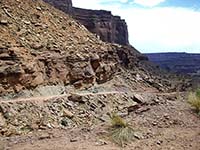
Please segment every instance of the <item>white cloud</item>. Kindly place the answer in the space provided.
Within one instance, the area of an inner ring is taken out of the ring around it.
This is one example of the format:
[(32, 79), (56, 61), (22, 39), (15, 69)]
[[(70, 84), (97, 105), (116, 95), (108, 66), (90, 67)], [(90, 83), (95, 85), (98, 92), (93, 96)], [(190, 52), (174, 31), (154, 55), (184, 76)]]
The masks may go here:
[(72, 0), (74, 6), (82, 8), (94, 9), (98, 9), (103, 6), (100, 5), (100, 2), (102, 2), (102, 0), (86, 0), (88, 1), (80, 0)]
[(75, 6), (86, 8), (95, 9), (101, 9), (112, 10), (113, 14), (122, 16), (123, 19), (125, 19), (128, 25), (129, 33), (129, 40), (132, 45), (142, 52), (158, 52), (177, 51), (193, 52), (200, 53), (200, 11), (194, 11), (190, 9), (173, 7), (163, 7), (165, 8), (154, 7), (150, 9), (132, 7), (122, 8), (119, 4), (113, 5), (101, 5), (101, 2), (107, 0), (90, 0), (81, 2), (80, 0), (73, 0)]
[(165, 1), (166, 0), (134, 0), (135, 3), (145, 6), (152, 7), (157, 5)]
[(129, 1), (127, 0), (120, 0), (121, 3), (127, 3)]
[[(106, 9), (107, 7), (108, 6), (110, 9), (110, 6), (106, 5), (105, 4), (110, 2), (107, 0), (89, 0), (85, 1), (81, 0), (83, 1), (77, 0), (71, 0), (73, 1), (73, 5), (77, 7), (83, 8), (94, 9), (99, 9), (97, 10), (102, 9)], [(114, 4), (115, 1), (115, 5), (117, 3), (121, 4), (119, 3), (125, 3), (129, 1), (127, 0), (112, 0), (112, 4)], [(105, 3), (103, 4), (101, 3)]]
[[(199, 28), (200, 24), (200, 20), (198, 19), (200, 16), (200, 12), (196, 12), (188, 9), (178, 8), (156, 8), (152, 9), (131, 9), (121, 12), (121, 13), (127, 21), (129, 29), (130, 41), (131, 44), (140, 50), (145, 52), (158, 51), (181, 51), (196, 52), (200, 52), (200, 32)], [(127, 13), (131, 13), (131, 16), (126, 15)]]

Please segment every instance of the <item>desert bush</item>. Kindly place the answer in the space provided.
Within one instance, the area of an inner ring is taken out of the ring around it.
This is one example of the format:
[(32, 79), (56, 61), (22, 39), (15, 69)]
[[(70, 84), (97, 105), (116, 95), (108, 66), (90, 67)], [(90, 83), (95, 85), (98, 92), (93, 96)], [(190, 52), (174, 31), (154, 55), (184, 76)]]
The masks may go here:
[(112, 124), (111, 129), (111, 134), (110, 136), (112, 141), (121, 146), (124, 147), (124, 145), (133, 140), (134, 136), (134, 132), (135, 132), (133, 128), (127, 123), (126, 122), (126, 121), (119, 116), (115, 114), (112, 114), (111, 119)]
[(196, 91), (196, 95), (200, 100), (200, 89), (197, 89)]
[(127, 125), (127, 124), (124, 119), (123, 119), (118, 115), (114, 113), (111, 115), (111, 119), (112, 127), (116, 128), (121, 127), (126, 127)]
[(200, 89), (199, 89), (194, 92), (190, 92), (188, 97), (188, 101), (190, 105), (194, 108), (196, 112), (200, 115)]

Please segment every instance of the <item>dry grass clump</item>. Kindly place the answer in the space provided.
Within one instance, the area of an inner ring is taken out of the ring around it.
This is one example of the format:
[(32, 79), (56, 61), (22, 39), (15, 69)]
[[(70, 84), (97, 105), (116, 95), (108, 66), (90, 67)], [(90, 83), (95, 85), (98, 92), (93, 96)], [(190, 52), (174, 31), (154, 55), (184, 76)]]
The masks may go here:
[(111, 127), (111, 134), (110, 136), (112, 141), (121, 146), (124, 147), (124, 145), (133, 140), (134, 136), (134, 132), (135, 132), (131, 126), (127, 123), (119, 116), (115, 114), (112, 114), (111, 117), (112, 126)]
[(200, 115), (200, 89), (199, 89), (194, 92), (189, 93), (188, 100), (189, 104), (193, 107), (194, 107), (195, 111)]

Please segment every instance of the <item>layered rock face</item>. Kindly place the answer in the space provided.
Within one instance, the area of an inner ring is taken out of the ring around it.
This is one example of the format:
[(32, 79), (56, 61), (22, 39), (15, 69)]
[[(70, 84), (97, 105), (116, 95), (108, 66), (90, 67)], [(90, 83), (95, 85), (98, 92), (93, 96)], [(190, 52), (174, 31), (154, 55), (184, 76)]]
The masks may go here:
[(128, 34), (127, 25), (125, 21), (118, 16), (113, 16), (110, 11), (98, 10), (91, 10), (78, 8), (72, 7), (72, 2), (69, 0), (43, 0), (48, 3), (49, 3), (55, 7), (71, 15), (78, 21), (82, 24), (91, 32), (97, 34), (100, 38), (102, 40), (106, 42), (113, 43), (115, 43), (123, 45), (128, 45), (129, 43), (128, 38)]
[(129, 44), (128, 39), (128, 33), (127, 26), (125, 20), (123, 20), (118, 16), (113, 16), (110, 11), (98, 10), (90, 10), (78, 8), (73, 8), (73, 14), (72, 12), (73, 17), (86, 27), (88, 30), (100, 36), (100, 39), (106, 42), (113, 43), (115, 43), (123, 45), (127, 45)]
[(200, 54), (196, 54), (180, 53), (154, 53), (152, 54), (147, 54), (148, 57), (150, 61), (154, 62), (163, 68), (167, 70), (172, 71), (177, 73), (188, 74), (194, 76), (200, 76)]

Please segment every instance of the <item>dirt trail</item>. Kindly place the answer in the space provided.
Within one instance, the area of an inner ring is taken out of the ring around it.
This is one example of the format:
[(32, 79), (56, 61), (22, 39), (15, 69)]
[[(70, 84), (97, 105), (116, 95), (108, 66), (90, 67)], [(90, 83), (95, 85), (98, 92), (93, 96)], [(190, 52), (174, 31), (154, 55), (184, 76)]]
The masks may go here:
[(81, 96), (92, 95), (101, 95), (106, 94), (104, 95), (109, 94), (118, 94), (123, 93), (125, 92), (113, 91), (109, 91), (107, 92), (100, 92), (96, 93), (88, 92), (80, 93), (79, 91), (79, 93), (63, 94), (59, 95), (47, 96), (34, 97), (28, 98), (21, 98), (6, 100), (0, 100), (0, 103), (10, 102), (14, 102), (29, 101), (43, 101), (51, 99), (66, 97), (70, 96), (72, 94), (76, 94)]
[[(148, 93), (148, 94), (150, 93), (160, 95), (173, 95), (177, 94), (177, 92), (172, 92), (160, 93), (153, 91), (141, 91), (135, 90), (137, 91), (131, 91), (133, 92), (128, 91), (124, 92), (125, 91), (111, 91), (95, 92), (96, 93), (92, 92), (80, 92), (68, 94), (55, 95), (51, 96), (42, 96), (38, 97), (24, 98), (20, 98), (12, 99), (8, 100), (0, 99), (0, 103), (10, 102), (14, 102), (29, 101), (45, 101), (51, 99), (66, 97), (70, 96), (72, 94), (76, 94), (81, 96), (94, 95), (99, 95), (116, 94), (121, 94), (126, 93), (128, 94), (133, 93), (131, 94), (135, 93), (140, 94)], [(185, 93), (183, 92), (178, 93), (180, 94)]]

